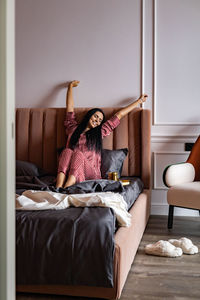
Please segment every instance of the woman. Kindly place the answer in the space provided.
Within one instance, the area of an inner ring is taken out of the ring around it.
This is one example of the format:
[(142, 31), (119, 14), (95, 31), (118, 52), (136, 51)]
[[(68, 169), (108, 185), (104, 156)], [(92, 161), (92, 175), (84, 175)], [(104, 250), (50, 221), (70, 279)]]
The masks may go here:
[(67, 139), (66, 147), (62, 152), (60, 156), (56, 184), (56, 188), (62, 187), (66, 188), (76, 183), (91, 179), (101, 179), (101, 174), (100, 170), (101, 162), (102, 139), (110, 134), (120, 123), (120, 119), (133, 110), (138, 104), (146, 101), (147, 95), (143, 95), (137, 100), (128, 106), (121, 109), (113, 116), (109, 120), (105, 121), (105, 116), (102, 110), (98, 108), (95, 108), (87, 112), (80, 125), (76, 121), (74, 111), (74, 102), (72, 88), (78, 86), (79, 81), (75, 80), (69, 84), (66, 97), (66, 118), (64, 124), (66, 129)]

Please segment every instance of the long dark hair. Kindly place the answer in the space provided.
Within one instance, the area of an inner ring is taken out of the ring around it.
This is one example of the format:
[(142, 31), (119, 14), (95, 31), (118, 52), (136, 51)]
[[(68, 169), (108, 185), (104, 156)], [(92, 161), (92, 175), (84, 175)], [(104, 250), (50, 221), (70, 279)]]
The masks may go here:
[(102, 142), (101, 129), (102, 125), (105, 121), (105, 116), (104, 112), (100, 109), (99, 108), (95, 108), (88, 111), (81, 122), (77, 127), (73, 133), (70, 140), (69, 145), (70, 148), (73, 149), (75, 148), (77, 144), (81, 134), (85, 130), (92, 115), (97, 111), (101, 112), (103, 115), (103, 119), (100, 125), (85, 132), (86, 136), (87, 146), (89, 150), (94, 150), (97, 152), (101, 152), (102, 148)]

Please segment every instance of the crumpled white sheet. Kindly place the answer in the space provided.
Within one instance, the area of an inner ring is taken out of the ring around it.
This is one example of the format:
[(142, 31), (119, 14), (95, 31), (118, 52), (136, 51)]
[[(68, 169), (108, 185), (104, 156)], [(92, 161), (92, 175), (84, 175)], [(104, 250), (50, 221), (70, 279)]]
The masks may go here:
[(131, 224), (131, 214), (128, 213), (127, 208), (127, 204), (123, 198), (119, 193), (107, 192), (96, 193), (78, 194), (70, 194), (72, 195), (58, 193), (49, 191), (27, 190), (21, 195), (16, 195), (16, 209), (25, 210), (32, 210), (61, 209), (65, 209), (71, 206), (79, 207), (92, 206), (108, 207), (112, 208), (116, 216), (118, 222), (120, 226), (129, 227)]

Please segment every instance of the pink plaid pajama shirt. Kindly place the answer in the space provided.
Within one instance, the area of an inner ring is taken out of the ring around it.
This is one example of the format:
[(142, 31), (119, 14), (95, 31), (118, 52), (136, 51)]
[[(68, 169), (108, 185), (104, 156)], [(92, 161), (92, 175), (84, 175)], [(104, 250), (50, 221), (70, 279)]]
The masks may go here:
[[(86, 143), (86, 138), (85, 134), (81, 134), (77, 145), (75, 149), (73, 150), (69, 148), (69, 142), (72, 134), (76, 128), (78, 124), (75, 118), (75, 114), (72, 112), (68, 112), (65, 119), (64, 124), (66, 131), (67, 138), (66, 147), (62, 152), (59, 159), (58, 173), (63, 172), (66, 176), (71, 175), (75, 176), (77, 183), (87, 180), (94, 179), (101, 179), (101, 173), (100, 169), (101, 163), (101, 155), (93, 150), (88, 150)], [(102, 125), (101, 133), (103, 138), (109, 135), (120, 123), (120, 121), (118, 117), (114, 115)]]

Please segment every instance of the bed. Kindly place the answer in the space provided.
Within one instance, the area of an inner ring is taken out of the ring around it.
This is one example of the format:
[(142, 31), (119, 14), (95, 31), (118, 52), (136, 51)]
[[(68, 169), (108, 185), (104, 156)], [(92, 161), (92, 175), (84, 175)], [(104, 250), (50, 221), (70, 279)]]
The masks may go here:
[[(132, 264), (149, 217), (150, 211), (150, 196), (151, 192), (150, 185), (151, 162), (150, 141), (150, 130), (151, 126), (150, 111), (140, 108), (136, 108), (124, 118), (122, 119), (120, 124), (111, 135), (103, 140), (103, 147), (110, 150), (128, 148), (128, 154), (124, 162), (122, 172), (122, 177), (127, 178), (133, 177), (142, 179), (144, 188), (128, 212), (132, 215), (132, 222), (130, 227), (119, 227), (116, 231), (114, 237), (113, 286), (107, 287), (99, 285), (95, 286), (86, 285), (52, 284), (45, 283), (45, 284), (36, 283), (32, 284), (17, 284), (16, 290), (19, 292), (26, 292), (65, 295), (102, 298), (107, 299), (119, 299), (129, 271)], [(36, 108), (32, 109), (28, 108), (18, 108), (16, 111), (16, 159), (23, 161), (32, 162), (50, 174), (55, 175), (56, 173), (58, 158), (58, 149), (62, 148), (65, 144), (65, 134), (63, 125), (65, 114), (65, 108)], [(79, 121), (89, 108), (76, 108), (75, 111)], [(103, 108), (107, 118), (114, 114), (120, 108)]]

